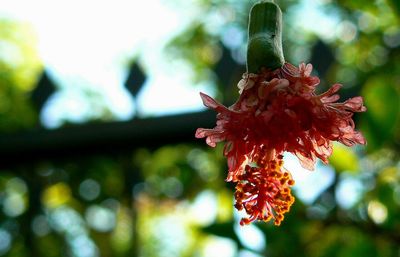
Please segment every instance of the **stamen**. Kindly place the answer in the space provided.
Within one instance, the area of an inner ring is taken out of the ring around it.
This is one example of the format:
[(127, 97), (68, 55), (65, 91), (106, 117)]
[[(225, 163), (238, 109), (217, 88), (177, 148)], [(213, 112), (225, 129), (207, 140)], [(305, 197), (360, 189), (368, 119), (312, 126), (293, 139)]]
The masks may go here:
[[(276, 156), (278, 160), (271, 160), (263, 166), (248, 168), (246, 166), (246, 172), (241, 176), (241, 180), (237, 182), (235, 197), (236, 201), (235, 208), (242, 211), (244, 209), (249, 217), (242, 218), (240, 224), (243, 225), (248, 224), (255, 220), (268, 221), (274, 219), (274, 224), (279, 225), (284, 217), (284, 213), (288, 212), (295, 199), (291, 194), (290, 186), (294, 183), (286, 169), (284, 172), (282, 166), (283, 162), (280, 156)], [(275, 165), (277, 162), (282, 164)]]

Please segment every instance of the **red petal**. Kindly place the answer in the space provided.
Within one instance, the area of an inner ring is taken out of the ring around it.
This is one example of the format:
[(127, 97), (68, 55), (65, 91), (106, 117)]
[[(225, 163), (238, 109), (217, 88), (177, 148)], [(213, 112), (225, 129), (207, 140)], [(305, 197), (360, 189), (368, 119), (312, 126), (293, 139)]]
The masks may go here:
[(352, 98), (351, 98), (345, 101), (344, 104), (344, 105), (346, 108), (347, 109), (354, 112), (362, 112), (366, 111), (366, 107), (364, 106), (363, 105), (363, 98), (360, 96)]
[(219, 106), (222, 105), (217, 102), (211, 97), (201, 92), (200, 91), (200, 95), (204, 105), (207, 107), (214, 109), (215, 109)]

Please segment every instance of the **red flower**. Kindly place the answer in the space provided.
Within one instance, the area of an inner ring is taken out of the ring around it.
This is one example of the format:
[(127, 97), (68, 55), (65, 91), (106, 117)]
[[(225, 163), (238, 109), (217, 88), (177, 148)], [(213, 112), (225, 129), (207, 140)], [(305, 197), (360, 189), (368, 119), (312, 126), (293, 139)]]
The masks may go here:
[[(321, 159), (326, 164), (332, 152), (332, 141), (338, 141), (348, 146), (367, 143), (360, 132), (354, 130), (355, 126), (352, 118), (353, 112), (362, 112), (366, 110), (361, 97), (352, 98), (342, 103), (336, 103), (339, 97), (336, 93), (340, 88), (341, 84), (335, 84), (326, 92), (320, 95), (315, 95), (315, 89), (319, 82), (318, 78), (310, 75), (312, 70), (312, 64), (300, 64), (299, 68), (287, 63), (283, 67), (273, 71), (264, 70), (259, 74), (244, 74), (242, 79), (238, 84), (240, 96), (237, 102), (228, 108), (203, 93), (201, 95), (204, 105), (217, 111), (217, 126), (213, 129), (199, 128), (196, 132), (196, 138), (206, 137), (207, 144), (213, 147), (219, 142), (226, 141), (224, 152), (228, 162), (228, 172), (227, 181), (237, 182), (236, 208), (240, 209), (244, 208), (250, 217), (242, 220), (241, 224), (246, 224), (256, 219), (263, 220), (275, 219), (275, 224), (279, 224), (283, 218), (282, 214), (288, 211), (293, 201), (289, 187), (293, 184), (288, 171), (283, 171), (280, 156), (285, 151), (295, 154), (299, 159), (303, 167), (310, 170), (314, 169), (316, 158)], [(284, 183), (280, 183), (283, 176), (288, 180)]]

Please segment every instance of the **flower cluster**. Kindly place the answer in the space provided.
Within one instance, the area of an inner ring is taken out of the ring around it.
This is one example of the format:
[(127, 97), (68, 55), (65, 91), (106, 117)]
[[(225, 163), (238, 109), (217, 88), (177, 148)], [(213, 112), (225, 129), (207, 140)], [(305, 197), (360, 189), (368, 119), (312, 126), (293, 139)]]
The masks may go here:
[(264, 70), (257, 74), (244, 74), (242, 79), (238, 84), (240, 96), (237, 102), (228, 108), (203, 93), (201, 95), (204, 105), (217, 111), (217, 118), (216, 127), (212, 129), (199, 128), (196, 132), (196, 138), (205, 138), (208, 145), (215, 147), (217, 142), (226, 141), (224, 152), (228, 165), (228, 172), (227, 181), (237, 183), (235, 196), (236, 202), (235, 207), (239, 210), (244, 209), (250, 217), (241, 219), (241, 224), (247, 224), (255, 220), (269, 221), (274, 218), (276, 226), (280, 224), (283, 219), (283, 214), (288, 211), (294, 200), (289, 187), (294, 184), (289, 172), (283, 168), (282, 153), (290, 152), (297, 156), (302, 166), (310, 170), (314, 169), (317, 157), (326, 163), (332, 152), (332, 141), (338, 141), (348, 146), (367, 143), (361, 133), (355, 130), (355, 125), (352, 117), (354, 112), (362, 112), (366, 110), (361, 97), (355, 97), (340, 103), (336, 101), (340, 98), (336, 93), (340, 88), (341, 84), (335, 84), (325, 93), (318, 95), (314, 91), (319, 82), (319, 78), (311, 75), (312, 65), (301, 63), (298, 68), (286, 62), (281, 68), (274, 70)]
[(259, 220), (268, 221), (272, 218), (275, 219), (274, 224), (279, 225), (283, 219), (283, 214), (289, 211), (291, 205), (294, 201), (294, 198), (291, 194), (289, 186), (293, 186), (294, 182), (291, 178), (290, 173), (283, 168), (283, 156), (279, 155), (277, 160), (261, 160), (265, 157), (260, 156), (260, 167), (252, 167), (246, 164), (245, 173), (238, 176), (238, 182), (236, 188), (235, 196), (236, 202), (235, 207), (239, 210), (245, 209), (246, 213), (250, 214), (250, 218), (243, 218), (240, 223), (241, 225), (248, 224), (256, 219)]

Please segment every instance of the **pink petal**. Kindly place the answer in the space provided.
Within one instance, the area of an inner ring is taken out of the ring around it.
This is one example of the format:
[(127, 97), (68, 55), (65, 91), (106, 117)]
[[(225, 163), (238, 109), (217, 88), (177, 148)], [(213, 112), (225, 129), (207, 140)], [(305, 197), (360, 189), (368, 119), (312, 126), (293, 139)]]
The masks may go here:
[(207, 107), (214, 109), (215, 109), (221, 105), (222, 104), (220, 104), (215, 100), (211, 97), (201, 92), (200, 91), (200, 95), (204, 105)]
[(354, 112), (362, 112), (366, 111), (366, 107), (364, 106), (363, 105), (363, 98), (360, 96), (352, 98), (351, 98), (347, 100), (344, 102), (344, 106), (348, 108), (345, 109), (347, 109)]

